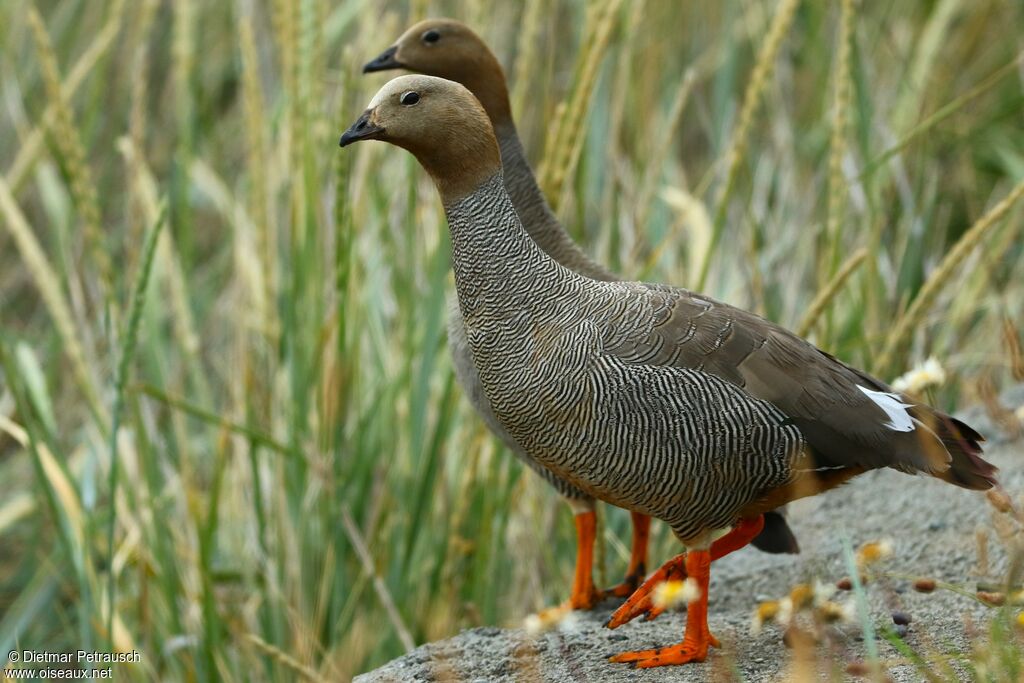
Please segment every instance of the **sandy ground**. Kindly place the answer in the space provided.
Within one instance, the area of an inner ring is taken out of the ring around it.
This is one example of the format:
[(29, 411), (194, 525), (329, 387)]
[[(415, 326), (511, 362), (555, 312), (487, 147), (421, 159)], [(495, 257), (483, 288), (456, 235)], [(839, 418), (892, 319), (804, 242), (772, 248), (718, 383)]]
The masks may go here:
[[(752, 612), (760, 601), (785, 596), (794, 584), (816, 578), (832, 582), (848, 574), (840, 542), (844, 534), (854, 546), (886, 537), (894, 542), (895, 554), (882, 565), (886, 572), (930, 577), (974, 590), (979, 583), (1004, 581), (1008, 566), (1007, 550), (992, 529), (996, 513), (983, 494), (957, 489), (932, 478), (912, 477), (891, 471), (876, 471), (863, 476), (844, 488), (790, 505), (789, 520), (803, 548), (799, 556), (771, 556), (748, 547), (716, 563), (712, 570), (710, 626), (723, 643), (704, 663), (642, 671), (607, 662), (607, 656), (624, 650), (643, 649), (679, 642), (686, 613), (666, 614), (649, 624), (638, 620), (613, 631), (602, 627), (617, 602), (609, 601), (591, 613), (577, 613), (563, 627), (534, 636), (517, 629), (475, 628), (443, 641), (426, 644), (372, 672), (357, 677), (357, 683), (393, 681), (695, 681), (733, 680), (764, 681), (791, 679), (794, 651), (785, 646), (781, 629), (771, 624), (755, 635), (750, 628)], [(867, 597), (873, 626), (893, 628), (892, 612), (898, 610), (911, 616), (903, 639), (915, 652), (934, 655), (963, 653), (985, 638), (984, 627), (991, 610), (971, 599), (943, 589), (927, 595), (910, 590), (910, 581), (892, 578), (870, 584)], [(1019, 504), (1024, 500), (1024, 440), (1009, 441), (979, 409), (959, 415), (989, 437), (985, 457), (1000, 468), (1000, 482)], [(859, 624), (828, 631), (834, 660), (841, 672), (848, 662), (864, 658), (866, 645)], [(917, 681), (925, 678), (886, 641), (880, 641), (879, 652), (892, 680)], [(1024, 385), (1003, 395), (1004, 406), (1024, 406)], [(977, 533), (983, 528), (988, 538), (987, 561), (979, 562)]]

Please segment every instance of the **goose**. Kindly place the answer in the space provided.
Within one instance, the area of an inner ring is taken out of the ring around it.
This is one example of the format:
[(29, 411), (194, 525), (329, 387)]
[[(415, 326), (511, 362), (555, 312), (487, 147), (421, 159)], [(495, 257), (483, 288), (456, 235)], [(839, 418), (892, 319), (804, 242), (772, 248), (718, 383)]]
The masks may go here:
[(748, 544), (764, 527), (764, 514), (798, 498), (820, 494), (873, 468), (927, 474), (966, 489), (987, 490), (996, 484), (996, 468), (981, 458), (981, 435), (961, 421), (903, 394), (828, 354), (780, 326), (702, 294), (666, 285), (596, 280), (565, 267), (540, 248), (526, 230), (505, 187), (499, 146), (490, 120), (474, 94), (456, 82), (425, 75), (405, 75), (386, 83), (339, 141), (342, 147), (364, 140), (380, 140), (410, 151), (431, 177), (439, 193), (451, 235), (456, 293), (473, 362), (495, 418), (533, 460), (594, 498), (665, 521), (685, 551), (666, 563), (613, 614), (610, 627), (639, 615), (634, 608), (664, 575), (692, 578), (698, 596), (689, 604), (683, 640), (675, 645), (614, 655), (611, 660), (643, 668), (703, 661), (718, 642), (708, 628), (708, 594), (711, 562)]
[[(506, 77), (498, 59), (483, 40), (464, 23), (451, 19), (428, 19), (412, 25), (393, 44), (363, 67), (364, 74), (400, 69), (444, 78), (461, 83), (479, 100), (491, 122), (499, 145), (506, 190), (528, 234), (548, 255), (567, 268), (597, 280), (610, 281), (623, 279), (590, 258), (566, 231), (549, 206), (531, 169), (513, 119)], [(593, 497), (542, 467), (513, 440), (494, 415), (472, 362), (459, 307), (451, 306), (448, 317), (448, 336), (456, 377), (469, 400), (490, 430), (502, 440), (506, 447), (552, 485), (574, 512), (577, 535), (577, 562), (568, 606), (575, 609), (591, 609), (605, 593), (622, 598), (632, 593), (645, 576), (650, 518), (638, 512), (631, 512), (633, 539), (625, 580), (605, 592), (596, 590), (593, 578), (593, 551), (597, 524)], [(782, 514), (773, 511), (766, 514), (766, 527), (753, 542), (754, 547), (769, 553), (797, 553), (800, 546)], [(649, 605), (650, 619), (661, 610)]]

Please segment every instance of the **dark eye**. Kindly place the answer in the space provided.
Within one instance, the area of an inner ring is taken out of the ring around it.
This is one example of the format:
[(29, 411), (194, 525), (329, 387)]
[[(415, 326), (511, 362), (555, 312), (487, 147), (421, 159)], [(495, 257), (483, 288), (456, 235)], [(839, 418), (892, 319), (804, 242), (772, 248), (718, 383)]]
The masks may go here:
[(436, 30), (432, 29), (425, 32), (422, 36), (422, 40), (427, 43), (435, 43), (441, 38), (441, 34)]
[(420, 98), (418, 93), (414, 91), (409, 91), (402, 94), (399, 100), (402, 105), (410, 106), (414, 105), (418, 102)]

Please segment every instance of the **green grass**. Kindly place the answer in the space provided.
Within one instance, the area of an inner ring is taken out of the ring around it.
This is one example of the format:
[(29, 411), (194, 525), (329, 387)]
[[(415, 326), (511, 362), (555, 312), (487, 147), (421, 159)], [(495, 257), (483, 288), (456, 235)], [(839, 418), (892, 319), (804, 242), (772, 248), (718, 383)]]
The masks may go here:
[[(336, 140), (389, 75), (361, 76), (358, 68), (424, 14), (466, 18), (492, 43), (510, 74), (520, 132), (570, 230), (596, 257), (628, 276), (694, 286), (795, 328), (823, 291), (810, 335), (828, 351), (889, 378), (934, 353), (953, 375), (935, 398), (947, 409), (973, 400), (979, 381), (1001, 386), (1011, 378), (1003, 321), (1022, 319), (1024, 137), (1020, 55), (1024, 8), (1007, 0), (909, 0), (898, 3), (852, 3), (849, 52), (839, 65), (840, 3), (801, 2), (780, 30), (775, 59), (758, 61), (780, 4), (772, 0), (622, 3), (589, 12), (582, 0), (519, 3), (285, 0), (263, 3), (51, 0), (35, 2), (46, 37), (33, 32), (26, 0), (0, 2), (0, 480), (0, 647), (139, 648), (143, 664), (117, 668), (125, 679), (287, 680), (304, 675), (341, 679), (387, 661), (405, 648), (477, 624), (510, 624), (565, 597), (574, 557), (573, 522), (554, 495), (489, 438), (453, 380), (444, 337), (451, 254), (436, 191), (408, 155), (374, 144), (340, 152)], [(617, 580), (628, 546), (628, 515), (605, 511), (603, 580)], [(829, 291), (846, 258), (863, 247), (869, 255)], [(666, 557), (675, 544), (659, 524), (651, 557)], [(1011, 656), (994, 647), (986, 671)], [(167, 223), (157, 234), (162, 199), (167, 198)], [(992, 625), (1012, 632), (1010, 613)]]

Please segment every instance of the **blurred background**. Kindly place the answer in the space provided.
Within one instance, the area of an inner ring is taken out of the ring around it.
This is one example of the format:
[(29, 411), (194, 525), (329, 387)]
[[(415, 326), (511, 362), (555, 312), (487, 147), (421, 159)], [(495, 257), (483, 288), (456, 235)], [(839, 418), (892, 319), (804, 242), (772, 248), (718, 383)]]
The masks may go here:
[[(6, 0), (0, 4), (0, 505), (0, 648), (139, 650), (143, 662), (114, 672), (127, 679), (238, 680), (345, 679), (420, 644), (474, 625), (510, 625), (567, 597), (575, 555), (572, 516), (554, 494), (489, 436), (454, 382), (445, 340), (445, 302), (451, 291), (449, 241), (436, 192), (409, 154), (378, 143), (340, 151), (336, 140), (391, 74), (360, 75), (360, 68), (421, 17), (446, 15), (466, 21), (488, 41), (506, 68), (519, 130), (552, 205), (586, 250), (627, 277), (695, 287), (809, 335), (821, 348), (890, 380), (934, 356), (947, 376), (930, 397), (947, 410), (982, 401), (998, 414), (997, 390), (1024, 375), (1021, 351), (1024, 163), (1024, 5), (1014, 0), (905, 0), (901, 2), (730, 0), (715, 3), (660, 0), (388, 1)], [(628, 515), (602, 507), (597, 580), (618, 582), (628, 556)], [(652, 563), (676, 553), (677, 543), (656, 523)]]

